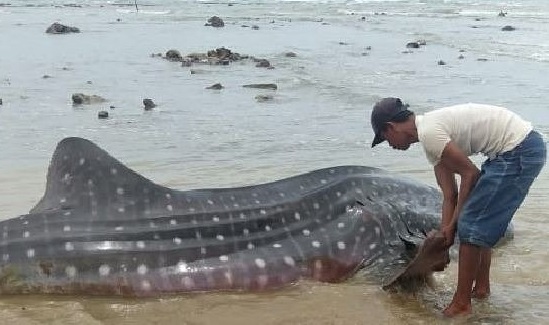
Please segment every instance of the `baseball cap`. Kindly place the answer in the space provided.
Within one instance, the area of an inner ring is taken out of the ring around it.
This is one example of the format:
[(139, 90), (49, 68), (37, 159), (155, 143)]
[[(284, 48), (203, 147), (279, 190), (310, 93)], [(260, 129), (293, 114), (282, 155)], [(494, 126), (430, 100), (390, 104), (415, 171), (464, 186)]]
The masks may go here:
[(371, 116), (371, 124), (375, 134), (375, 136), (371, 146), (373, 147), (378, 144), (385, 140), (381, 133), (384, 130), (385, 124), (398, 118), (406, 118), (413, 113), (407, 109), (409, 105), (403, 104), (400, 98), (388, 97), (382, 99), (375, 104), (372, 111)]

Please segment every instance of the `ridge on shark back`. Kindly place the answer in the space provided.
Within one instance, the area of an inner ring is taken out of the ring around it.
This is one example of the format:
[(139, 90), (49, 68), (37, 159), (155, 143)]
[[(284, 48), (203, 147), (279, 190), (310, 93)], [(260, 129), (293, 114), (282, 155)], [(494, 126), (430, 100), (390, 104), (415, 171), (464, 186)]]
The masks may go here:
[[(170, 293), (223, 290), (264, 290), (283, 287), (305, 278), (328, 282), (344, 281), (361, 269), (375, 281), (385, 286), (403, 277), (424, 276), (430, 272), (443, 269), (448, 262), (447, 252), (431, 252), (437, 245), (421, 245), (427, 233), (439, 227), (441, 196), (436, 189), (375, 168), (360, 166), (342, 166), (322, 169), (260, 185), (232, 188), (220, 188), (180, 191), (158, 185), (133, 171), (88, 140), (73, 137), (62, 140), (56, 148), (49, 167), (45, 195), (28, 214), (0, 222), (0, 294), (42, 293), (141, 296), (153, 296)], [(427, 251), (430, 257), (417, 262), (419, 254)]]

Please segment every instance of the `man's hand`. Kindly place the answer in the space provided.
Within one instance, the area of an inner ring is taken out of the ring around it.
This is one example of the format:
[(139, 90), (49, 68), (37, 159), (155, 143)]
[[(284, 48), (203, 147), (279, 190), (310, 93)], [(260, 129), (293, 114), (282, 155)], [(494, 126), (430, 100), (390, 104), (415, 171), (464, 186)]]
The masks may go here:
[(443, 227), (441, 231), (445, 239), (445, 246), (448, 247), (452, 246), (454, 242), (456, 230), (456, 226), (454, 223), (450, 223), (452, 224)]

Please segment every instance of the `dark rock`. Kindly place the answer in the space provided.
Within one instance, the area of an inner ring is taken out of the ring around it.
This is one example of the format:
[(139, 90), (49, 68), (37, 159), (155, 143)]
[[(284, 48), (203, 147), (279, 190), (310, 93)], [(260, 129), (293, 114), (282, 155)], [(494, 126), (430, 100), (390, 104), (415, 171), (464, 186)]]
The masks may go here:
[(49, 75), (48, 75), (43, 75), (42, 78), (44, 79), (48, 79), (53, 77)]
[(223, 84), (217, 83), (215, 84), (214, 84), (210, 86), (206, 87), (206, 89), (209, 89), (220, 90), (224, 88), (222, 85)]
[(170, 61), (177, 62), (182, 60), (182, 57), (179, 51), (174, 49), (171, 49), (166, 52), (165, 58)]
[(505, 26), (500, 29), (503, 31), (512, 31), (516, 30), (516, 28), (512, 26), (508, 25)]
[(224, 27), (224, 21), (220, 18), (216, 16), (211, 16), (213, 17), (210, 17), (205, 25), (205, 26), (220, 27)]
[(3, 101), (1, 97), (0, 100), (0, 105), (3, 105)]
[(507, 14), (507, 12), (500, 11), (498, 14), (499, 17), (505, 17)]
[(295, 52), (286, 52), (285, 55), (285, 57), (289, 57), (293, 58), (298, 56), (297, 55)]
[(256, 67), (260, 67), (267, 68), (271, 67), (271, 65), (269, 61), (265, 59), (261, 59), (257, 60), (258, 63), (256, 65)]
[(486, 58), (478, 58), (477, 61), (485, 62), (489, 60)]
[(107, 111), (99, 111), (98, 114), (98, 118), (100, 119), (104, 119), (108, 118), (109, 114)]
[(446, 65), (446, 62), (442, 60), (440, 60), (436, 63), (439, 65)]
[(92, 81), (89, 80), (85, 83), (89, 84), (92, 84)]
[(108, 108), (113, 109), (115, 109), (115, 107), (116, 106), (112, 105)]
[(413, 48), (415, 49), (420, 48), (420, 44), (417, 42), (410, 42), (406, 44), (406, 48)]
[(458, 59), (464, 59), (464, 56), (463, 55), (459, 55)]
[(259, 26), (257, 25), (252, 25), (251, 28), (253, 30), (259, 30)]
[(475, 18), (475, 22), (476, 20), (477, 22), (482, 20), (480, 19), (482, 18)]
[(276, 90), (277, 89), (277, 85), (275, 84), (245, 84), (247, 85), (243, 85), (243, 87), (248, 88), (266, 89)]
[(51, 34), (61, 34), (74, 33), (78, 33), (81, 31), (77, 28), (68, 26), (55, 22), (47, 28), (46, 33)]
[(463, 50), (465, 49), (460, 49), (459, 52), (463, 52), (462, 53), (467, 51)]
[(148, 111), (148, 110), (152, 110), (156, 105), (153, 101), (153, 100), (149, 98), (144, 98), (143, 101), (144, 109)]
[(267, 95), (262, 94), (255, 96), (256, 101), (259, 102), (265, 102), (274, 100), (272, 95)]
[(337, 44), (342, 45), (348, 45), (348, 43), (341, 41)]
[(102, 96), (94, 95), (86, 95), (82, 93), (75, 93), (73, 94), (72, 95), (72, 100), (73, 104), (78, 105), (87, 104), (85, 105), (91, 104), (95, 104), (104, 102), (108, 101), (106, 99), (101, 97)]

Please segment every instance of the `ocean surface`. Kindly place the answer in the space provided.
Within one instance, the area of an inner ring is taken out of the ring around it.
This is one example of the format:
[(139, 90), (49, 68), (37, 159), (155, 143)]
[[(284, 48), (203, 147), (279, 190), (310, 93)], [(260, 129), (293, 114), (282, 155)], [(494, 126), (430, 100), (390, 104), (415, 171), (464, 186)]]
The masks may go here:
[[(267, 182), (324, 167), (357, 164), (384, 168), (436, 186), (430, 166), (418, 145), (403, 153), (385, 145), (369, 149), (373, 135), (368, 119), (374, 101), (387, 96), (400, 96), (417, 113), (448, 105), (475, 102), (505, 106), (529, 120), (540, 130), (549, 135), (549, 0), (498, 1), (494, 0), (248, 1), (242, 0), (216, 1), (137, 0), (137, 11), (134, 1), (5, 0), (0, 5), (0, 219), (26, 213), (38, 201), (44, 190), (47, 167), (56, 145), (63, 137), (76, 136), (90, 139), (135, 170), (159, 184), (181, 189), (242, 186)], [(411, 295), (387, 293), (358, 276), (340, 285), (303, 282), (285, 290), (260, 294), (216, 293), (139, 300), (112, 298), (21, 296), (0, 297), (0, 324), (435, 324), (442, 323), (507, 324), (529, 323), (549, 324), (549, 226), (549, 168), (544, 169), (514, 219), (515, 239), (494, 252), (492, 275), (493, 295), (486, 302), (473, 302), (474, 314), (467, 321), (446, 321), (439, 314), (451, 299), (457, 276), (455, 260), (445, 272), (436, 275), (436, 287)], [(183, 55), (222, 48), (270, 61), (274, 69), (259, 68), (249, 59), (224, 66), (196, 65), (189, 67), (150, 55), (176, 49)], [(103, 96), (108, 102), (90, 105), (72, 106), (72, 93)], [(53, 21), (80, 28), (79, 34), (49, 35), (44, 32)], [(277, 83), (277, 91), (243, 88), (249, 83)], [(225, 21), (223, 29), (204, 26), (209, 17), (216, 15)], [(150, 97), (159, 106), (144, 112), (142, 100)], [(406, 49), (407, 42), (425, 40), (420, 49)], [(109, 119), (98, 119), (98, 111), (108, 110)], [(272, 99), (261, 103), (255, 97), (268, 94)], [(220, 82), (223, 90), (205, 89)], [(513, 31), (501, 31), (506, 24), (517, 28)], [(473, 157), (479, 164), (483, 157)]]

